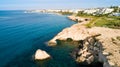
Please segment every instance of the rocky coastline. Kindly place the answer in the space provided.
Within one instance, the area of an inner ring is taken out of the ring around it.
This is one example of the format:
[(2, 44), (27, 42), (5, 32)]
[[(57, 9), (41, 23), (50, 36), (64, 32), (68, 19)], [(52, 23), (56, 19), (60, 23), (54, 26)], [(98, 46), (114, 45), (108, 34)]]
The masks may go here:
[(83, 65), (92, 65), (92, 67), (95, 67), (95, 64), (100, 63), (102, 64), (99, 66), (104, 67), (110, 67), (110, 66), (106, 58), (103, 54), (102, 52), (103, 50), (101, 42), (98, 42), (100, 41), (95, 38), (96, 37), (100, 35), (95, 35), (97, 36), (88, 37), (84, 40), (81, 40), (79, 43), (79, 47), (78, 47), (73, 51), (71, 55), (73, 56), (76, 61), (77, 62)]
[(120, 48), (120, 42), (119, 37), (120, 37), (119, 33), (120, 35), (120, 30), (118, 29), (113, 29), (101, 27), (96, 27), (88, 28), (84, 25), (90, 22), (90, 18), (84, 18), (72, 16), (69, 16), (68, 18), (74, 21), (80, 22), (78, 23), (77, 23), (68, 28), (66, 28), (55, 36), (55, 37), (48, 42), (49, 47), (50, 46), (54, 46), (61, 42), (62, 41), (67, 41), (73, 44), (78, 44), (80, 46), (81, 43), (80, 43), (82, 40), (82, 47), (76, 50), (74, 54), (74, 50), (72, 54), (73, 55), (74, 55), (76, 62), (81, 63), (85, 63), (86, 65), (96, 62), (94, 61), (101, 62), (103, 63), (103, 67), (119, 67), (120, 65), (120, 51), (119, 46)]

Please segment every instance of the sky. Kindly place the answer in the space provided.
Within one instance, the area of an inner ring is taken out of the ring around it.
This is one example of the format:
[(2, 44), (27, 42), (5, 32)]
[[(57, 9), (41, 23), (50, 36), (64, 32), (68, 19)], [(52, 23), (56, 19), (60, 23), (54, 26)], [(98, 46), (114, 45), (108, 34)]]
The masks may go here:
[(75, 9), (84, 8), (88, 8), (103, 7), (116, 6), (120, 6), (120, 0), (1, 0), (0, 3), (0, 10), (17, 10), (32, 9)]

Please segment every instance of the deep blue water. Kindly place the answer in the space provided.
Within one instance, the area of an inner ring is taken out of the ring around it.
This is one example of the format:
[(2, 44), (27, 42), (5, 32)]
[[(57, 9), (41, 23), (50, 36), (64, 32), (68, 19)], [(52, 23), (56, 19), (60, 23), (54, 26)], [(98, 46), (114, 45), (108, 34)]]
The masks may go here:
[[(61, 45), (53, 47), (48, 47), (46, 43), (48, 41), (54, 37), (58, 33), (63, 29), (70, 26), (76, 22), (70, 21), (70, 20), (65, 17), (67, 16), (61, 16), (53, 14), (37, 13), (24, 13), (24, 11), (0, 11), (0, 67), (76, 67), (77, 65), (70, 55), (69, 56), (69, 52), (74, 48), (74, 46), (66, 45)], [(35, 52), (37, 49), (41, 49), (47, 51), (52, 57), (51, 59), (43, 61), (35, 61), (33, 58), (33, 56)]]

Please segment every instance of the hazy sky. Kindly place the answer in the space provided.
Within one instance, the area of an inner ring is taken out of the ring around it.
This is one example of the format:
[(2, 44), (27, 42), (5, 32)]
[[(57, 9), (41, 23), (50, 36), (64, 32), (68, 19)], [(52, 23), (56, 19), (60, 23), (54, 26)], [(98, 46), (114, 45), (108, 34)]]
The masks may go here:
[(8, 9), (6, 10), (13, 9), (72, 9), (81, 8), (85, 8), (100, 7), (105, 7), (113, 5), (117, 6), (115, 5), (119, 6), (118, 5), (120, 6), (120, 0), (1, 0), (0, 3), (0, 10), (4, 10)]

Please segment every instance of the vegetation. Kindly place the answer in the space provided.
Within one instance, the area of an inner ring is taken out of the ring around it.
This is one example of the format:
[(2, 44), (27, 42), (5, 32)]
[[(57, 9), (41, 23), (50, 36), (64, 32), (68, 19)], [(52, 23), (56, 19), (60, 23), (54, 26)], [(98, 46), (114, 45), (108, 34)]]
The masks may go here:
[(105, 14), (101, 15), (103, 14), (96, 15), (88, 14), (84, 13), (81, 11), (76, 15), (82, 17), (86, 17), (91, 18), (91, 21), (87, 24), (85, 25), (88, 27), (98, 26), (103, 27), (107, 27), (111, 28), (120, 29), (120, 17), (110, 16), (108, 15), (110, 14)]
[(113, 8), (115, 10), (112, 12), (120, 12), (120, 8), (117, 6), (112, 6), (109, 8)]
[(101, 17), (99, 18), (95, 21), (94, 22), (95, 27), (96, 26), (107, 27), (112, 28), (116, 28), (120, 29), (120, 17)]
[(120, 17), (109, 17), (104, 16), (100, 17), (93, 17), (91, 21), (90, 20), (90, 24), (89, 22), (86, 26), (90, 27), (94, 26), (107, 27), (111, 28), (120, 29)]
[(91, 14), (83, 13), (83, 11), (79, 11), (77, 14), (77, 16), (85, 17), (89, 17), (93, 15)]
[(72, 15), (74, 13), (70, 12), (59, 12), (60, 14), (65, 15)]

